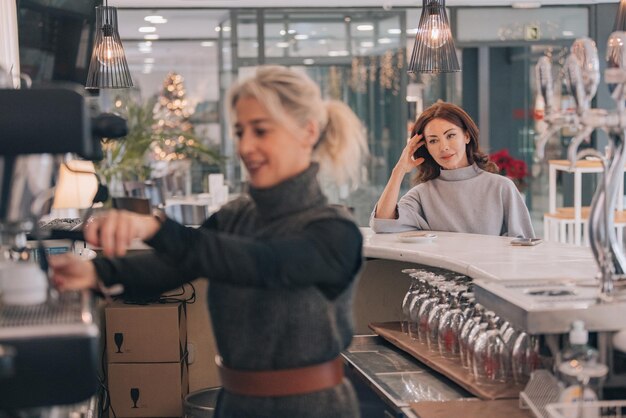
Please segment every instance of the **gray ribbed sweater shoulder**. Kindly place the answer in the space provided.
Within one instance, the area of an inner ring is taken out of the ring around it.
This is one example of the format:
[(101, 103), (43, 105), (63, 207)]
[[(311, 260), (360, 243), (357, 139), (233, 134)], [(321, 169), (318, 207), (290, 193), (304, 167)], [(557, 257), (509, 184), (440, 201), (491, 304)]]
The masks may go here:
[(445, 231), (493, 235), (535, 237), (528, 210), (520, 194), (512, 181), (504, 176), (484, 171), (475, 164), (470, 166), (453, 170), (442, 170), (439, 177), (417, 185), (401, 198), (397, 205), (398, 219), (375, 219), (375, 207), (370, 219), (370, 226), (376, 232), (399, 232), (417, 229), (425, 230)]

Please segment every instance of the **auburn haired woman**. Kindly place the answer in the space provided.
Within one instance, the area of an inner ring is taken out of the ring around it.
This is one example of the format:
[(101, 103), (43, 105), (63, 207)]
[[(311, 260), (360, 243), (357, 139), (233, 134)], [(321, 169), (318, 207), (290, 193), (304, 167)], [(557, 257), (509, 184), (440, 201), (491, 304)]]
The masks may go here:
[[(529, 213), (521, 196), (513, 182), (497, 173), (497, 167), (479, 147), (477, 126), (464, 110), (452, 103), (438, 102), (424, 111), (415, 122), (411, 135), (370, 218), (370, 225), (375, 232), (398, 232), (417, 229), (494, 235), (517, 236), (529, 238), (534, 236)], [(404, 176), (417, 167), (418, 184), (398, 201), (399, 193)]]

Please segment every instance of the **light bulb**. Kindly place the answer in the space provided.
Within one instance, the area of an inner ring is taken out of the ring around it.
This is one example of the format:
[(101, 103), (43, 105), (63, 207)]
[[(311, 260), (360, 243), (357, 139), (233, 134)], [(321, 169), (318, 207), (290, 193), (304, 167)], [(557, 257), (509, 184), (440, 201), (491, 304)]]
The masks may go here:
[(426, 32), (422, 38), (426, 44), (430, 48), (439, 48), (443, 46), (447, 41), (446, 32), (446, 25), (442, 20), (440, 15), (436, 14), (431, 14), (428, 18), (426, 26), (425, 31)]
[(113, 36), (111, 25), (106, 25), (102, 28), (103, 36), (101, 41), (96, 48), (96, 56), (99, 62), (104, 66), (108, 66), (116, 63), (116, 62), (124, 56), (122, 45)]

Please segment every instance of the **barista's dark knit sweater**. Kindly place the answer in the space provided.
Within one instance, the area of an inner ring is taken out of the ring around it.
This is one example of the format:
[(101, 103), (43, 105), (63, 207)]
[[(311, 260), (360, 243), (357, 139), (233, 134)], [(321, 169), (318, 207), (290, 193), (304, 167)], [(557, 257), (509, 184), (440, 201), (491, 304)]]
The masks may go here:
[[(172, 221), (166, 221), (159, 232), (148, 242), (157, 252), (113, 260), (99, 259), (94, 261), (99, 275), (105, 284), (123, 283), (128, 297), (159, 293), (198, 277), (209, 277), (209, 305), (218, 349), (227, 367), (242, 370), (271, 370), (299, 367), (321, 363), (334, 358), (349, 345), (352, 336), (351, 305), (354, 281), (361, 264), (361, 234), (346, 212), (329, 206), (316, 181), (318, 167), (314, 164), (303, 173), (270, 189), (251, 190), (249, 195), (231, 202), (214, 215), (199, 229), (186, 228)], [(245, 397), (223, 392), (218, 410), (219, 417), (358, 417), (358, 406), (351, 386), (345, 382), (335, 388), (306, 395), (277, 398)]]

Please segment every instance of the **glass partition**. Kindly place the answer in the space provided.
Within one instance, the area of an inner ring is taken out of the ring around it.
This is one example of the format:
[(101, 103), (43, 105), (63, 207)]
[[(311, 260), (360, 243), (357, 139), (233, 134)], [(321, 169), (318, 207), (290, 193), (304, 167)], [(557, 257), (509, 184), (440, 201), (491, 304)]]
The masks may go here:
[[(412, 123), (422, 110), (440, 99), (464, 106), (481, 126), (493, 151), (506, 148), (532, 165), (533, 139), (537, 129), (533, 116), (534, 102), (534, 62), (543, 53), (552, 53), (556, 57), (564, 57), (573, 38), (590, 34), (590, 6), (555, 6), (529, 10), (504, 7), (448, 8), (463, 72), (437, 75), (407, 75), (406, 70), (408, 57), (412, 50), (421, 8), (385, 8), (209, 9), (120, 9), (121, 33), (133, 76), (144, 98), (157, 94), (168, 71), (178, 71), (185, 79), (189, 103), (200, 113), (210, 108), (217, 118), (198, 126), (206, 143), (218, 143), (226, 160), (224, 171), (232, 189), (239, 190), (244, 178), (230, 133), (225, 100), (228, 89), (236, 79), (253, 73), (256, 66), (264, 64), (286, 65), (305, 72), (319, 84), (325, 97), (345, 101), (366, 125), (371, 158), (367, 161), (367, 184), (356, 191), (327, 190), (334, 201), (354, 207), (360, 225), (366, 225), (369, 214), (402, 150)], [(539, 213), (543, 212), (541, 179), (529, 187), (527, 203)], [(156, 32), (145, 34), (138, 29), (146, 24), (145, 16), (163, 15), (168, 24), (154, 24)], [(568, 140), (566, 132), (551, 145), (555, 156)], [(402, 192), (411, 187), (407, 176)]]

